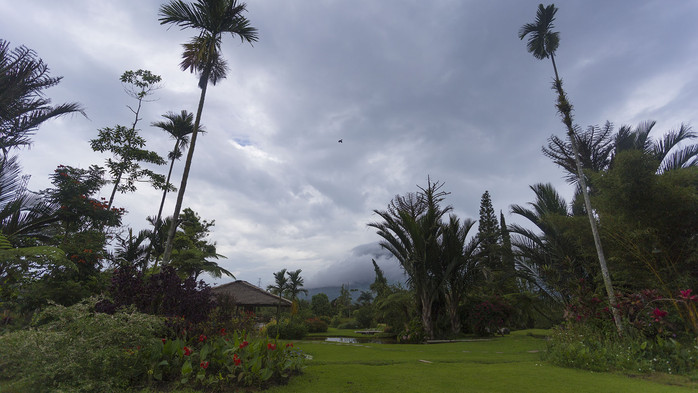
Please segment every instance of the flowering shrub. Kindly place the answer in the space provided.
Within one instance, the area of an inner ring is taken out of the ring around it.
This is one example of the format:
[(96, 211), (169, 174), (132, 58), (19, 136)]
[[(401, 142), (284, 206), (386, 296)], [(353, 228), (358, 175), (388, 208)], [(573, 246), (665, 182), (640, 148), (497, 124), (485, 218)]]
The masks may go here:
[(311, 333), (323, 332), (327, 332), (328, 328), (328, 324), (324, 321), (316, 317), (312, 318), (310, 318), (306, 319), (305, 323), (308, 329), (308, 332)]
[(493, 335), (500, 331), (507, 323), (513, 311), (511, 306), (501, 299), (495, 298), (490, 301), (486, 300), (475, 305), (469, 315), (472, 326), (473, 332), (481, 336)]
[[(657, 290), (644, 290), (635, 293), (617, 294), (617, 307), (625, 323), (634, 333), (647, 338), (655, 338), (659, 336), (667, 338), (675, 338), (685, 335), (698, 333), (696, 309), (698, 305), (698, 296), (692, 294), (692, 289), (680, 290), (674, 298), (662, 296)], [(606, 302), (593, 295), (589, 291), (581, 290), (581, 296), (567, 307), (564, 317), (567, 322), (590, 324), (599, 328), (609, 328), (612, 323), (612, 314)]]
[(227, 386), (253, 386), (261, 388), (273, 382), (282, 382), (301, 370), (304, 360), (301, 352), (296, 350), (290, 343), (283, 347), (269, 341), (265, 338), (246, 338), (245, 334), (234, 333), (230, 334), (225, 330), (213, 337), (200, 336), (187, 346), (182, 338), (160, 340), (157, 349), (150, 354), (150, 367), (147, 373), (156, 382), (167, 384), (173, 382), (180, 385), (222, 389)]
[(617, 307), (623, 319), (624, 331), (621, 338), (616, 331), (610, 309), (606, 303), (582, 287), (579, 298), (567, 307), (565, 314), (566, 324), (555, 329), (548, 346), (548, 359), (558, 365), (600, 371), (615, 370), (633, 372), (659, 371), (669, 373), (694, 373), (698, 368), (698, 346), (696, 346), (698, 296), (692, 294), (692, 289), (679, 290), (673, 297), (662, 296), (657, 290), (643, 290), (635, 293), (617, 294), (618, 303)]

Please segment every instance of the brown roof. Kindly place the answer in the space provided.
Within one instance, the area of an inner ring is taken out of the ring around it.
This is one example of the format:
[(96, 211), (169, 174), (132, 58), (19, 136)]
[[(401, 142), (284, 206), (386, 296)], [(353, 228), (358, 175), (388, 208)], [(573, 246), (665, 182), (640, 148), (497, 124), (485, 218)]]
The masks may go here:
[(212, 292), (217, 295), (222, 294), (231, 296), (236, 304), (242, 306), (252, 306), (256, 307), (271, 306), (277, 306), (280, 302), (281, 307), (291, 307), (292, 303), (290, 300), (272, 294), (254, 285), (242, 280), (238, 280), (233, 282), (225, 284), (212, 288)]

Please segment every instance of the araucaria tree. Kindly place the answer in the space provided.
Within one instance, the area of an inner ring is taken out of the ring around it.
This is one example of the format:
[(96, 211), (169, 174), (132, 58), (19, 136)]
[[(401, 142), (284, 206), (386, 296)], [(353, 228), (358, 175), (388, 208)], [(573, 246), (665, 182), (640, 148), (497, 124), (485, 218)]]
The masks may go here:
[(609, 272), (607, 266), (594, 213), (591, 204), (582, 165), (579, 156), (579, 151), (572, 118), (572, 107), (562, 86), (562, 81), (559, 76), (554, 56), (559, 44), (559, 32), (552, 31), (557, 8), (552, 4), (546, 7), (539, 3), (535, 22), (526, 24), (519, 30), (519, 38), (523, 40), (528, 35), (527, 49), (536, 58), (540, 60), (550, 58), (553, 66), (555, 76), (553, 85), (557, 95), (557, 109), (567, 129), (567, 134), (573, 149), (577, 173), (578, 184), (584, 198), (585, 206), (592, 232), (602, 275), (617, 330), (621, 334), (623, 330), (620, 314), (617, 308), (617, 302)]
[(173, 0), (159, 8), (159, 20), (161, 24), (170, 24), (179, 26), (183, 29), (190, 28), (198, 30), (198, 35), (194, 37), (187, 43), (183, 44), (184, 50), (180, 65), (182, 69), (197, 73), (199, 77), (198, 85), (201, 91), (191, 139), (172, 220), (172, 224), (169, 230), (163, 260), (166, 264), (169, 261), (177, 225), (194, 153), (206, 93), (209, 82), (214, 85), (220, 80), (226, 77), (227, 66), (221, 52), (221, 46), (223, 35), (228, 33), (250, 43), (258, 41), (257, 29), (251, 26), (249, 21), (243, 14), (246, 10), (246, 3), (239, 3), (235, 0), (198, 0), (191, 5), (181, 0)]
[(479, 246), (478, 255), (483, 268), (491, 272), (497, 271), (501, 270), (500, 240), (501, 232), (498, 220), (494, 210), (489, 192), (485, 191), (481, 198), (478, 226), (478, 237), (480, 242)]

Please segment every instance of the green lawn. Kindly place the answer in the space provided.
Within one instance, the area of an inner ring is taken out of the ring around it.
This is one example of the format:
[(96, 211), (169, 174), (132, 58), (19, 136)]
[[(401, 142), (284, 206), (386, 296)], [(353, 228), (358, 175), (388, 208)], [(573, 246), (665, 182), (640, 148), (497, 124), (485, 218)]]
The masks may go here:
[(306, 341), (295, 342), (295, 346), (311, 356), (303, 375), (292, 378), (289, 384), (270, 389), (269, 393), (315, 392), (561, 392), (678, 392), (698, 390), (698, 383), (687, 383), (685, 379), (658, 376), (665, 381), (681, 382), (685, 386), (673, 386), (652, 381), (645, 377), (636, 377), (607, 373), (598, 373), (555, 367), (540, 360), (540, 351), (545, 350), (545, 340), (539, 336), (542, 331), (520, 331), (508, 336), (486, 340), (441, 344), (419, 345), (371, 344), (347, 344)]

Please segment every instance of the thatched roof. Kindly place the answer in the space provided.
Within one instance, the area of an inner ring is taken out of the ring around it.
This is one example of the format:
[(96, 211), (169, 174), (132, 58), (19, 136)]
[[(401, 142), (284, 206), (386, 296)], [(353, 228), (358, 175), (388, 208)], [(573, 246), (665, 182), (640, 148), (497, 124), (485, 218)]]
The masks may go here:
[(235, 304), (239, 306), (254, 307), (276, 306), (280, 304), (283, 307), (291, 307), (292, 303), (290, 300), (274, 295), (254, 285), (242, 280), (238, 280), (233, 282), (225, 284), (212, 288), (213, 295), (224, 295), (231, 296)]

